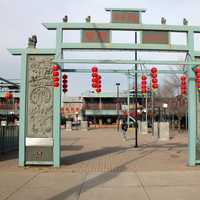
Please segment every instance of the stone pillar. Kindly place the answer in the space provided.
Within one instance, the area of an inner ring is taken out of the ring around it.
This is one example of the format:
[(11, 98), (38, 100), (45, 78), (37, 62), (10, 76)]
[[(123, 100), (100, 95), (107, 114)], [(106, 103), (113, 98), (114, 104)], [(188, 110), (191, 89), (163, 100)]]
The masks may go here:
[(154, 122), (153, 124), (154, 128), (153, 129), (154, 131), (153, 135), (155, 138), (159, 138), (159, 123), (158, 122)]

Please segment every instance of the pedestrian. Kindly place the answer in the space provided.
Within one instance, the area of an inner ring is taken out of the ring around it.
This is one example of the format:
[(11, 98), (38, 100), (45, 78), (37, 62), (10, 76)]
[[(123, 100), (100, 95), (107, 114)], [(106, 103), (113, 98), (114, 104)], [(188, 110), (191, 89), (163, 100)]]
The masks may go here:
[(121, 125), (122, 132), (124, 140), (126, 140), (126, 136), (128, 128), (128, 123), (127, 125), (126, 120), (123, 120), (122, 124)]

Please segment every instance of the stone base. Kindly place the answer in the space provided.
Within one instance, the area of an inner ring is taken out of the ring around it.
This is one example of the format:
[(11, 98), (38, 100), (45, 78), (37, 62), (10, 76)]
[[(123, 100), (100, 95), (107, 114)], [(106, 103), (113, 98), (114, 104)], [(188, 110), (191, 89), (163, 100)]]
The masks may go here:
[(153, 131), (154, 129), (153, 135), (155, 138), (159, 138), (159, 123), (158, 122), (154, 122), (153, 125), (154, 126)]
[(141, 122), (141, 126), (140, 124), (141, 128), (141, 129), (140, 133), (143, 134), (148, 134), (148, 131), (147, 122)]
[(159, 136), (159, 140), (165, 141), (170, 139), (169, 132), (169, 122), (160, 122), (159, 129), (160, 129), (159, 134), (160, 132)]
[(81, 121), (81, 130), (84, 131), (88, 131), (88, 122), (86, 121)]
[(71, 121), (67, 121), (66, 124), (66, 131), (72, 131), (72, 122)]

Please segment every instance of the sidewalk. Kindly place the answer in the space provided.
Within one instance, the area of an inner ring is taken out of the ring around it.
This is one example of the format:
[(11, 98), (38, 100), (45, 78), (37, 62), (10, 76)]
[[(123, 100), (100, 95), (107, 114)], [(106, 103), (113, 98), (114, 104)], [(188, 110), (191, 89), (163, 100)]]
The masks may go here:
[(87, 132), (73, 132), (67, 133), (63, 130), (62, 137), (62, 166), (59, 170), (51, 167), (31, 167), (21, 168), (16, 166), (17, 159), (12, 155), (4, 160), (0, 161), (0, 200), (21, 200), (25, 199), (32, 200), (44, 200), (62, 200), (66, 199), (71, 200), (130, 200), (166, 200), (170, 199), (175, 200), (199, 200), (200, 182), (200, 166), (194, 167), (188, 167), (186, 163), (187, 159), (187, 138), (185, 134), (179, 135), (172, 140), (165, 142), (158, 142), (149, 135), (143, 135), (139, 137), (139, 146), (138, 150), (134, 148), (133, 132), (129, 132), (127, 141), (123, 141), (119, 133), (112, 129), (100, 129)]
[(123, 172), (119, 173), (115, 172), (95, 173), (80, 173), (58, 172), (38, 173), (8, 172), (0, 173), (1, 180), (0, 183), (0, 199), (19, 200), (27, 199), (32, 200), (40, 199), (59, 200), (69, 199), (70, 200), (109, 200), (113, 199), (134, 200), (132, 199), (141, 200), (170, 200), (168, 199), (177, 200), (199, 200), (200, 182), (200, 171), (177, 172), (179, 171), (161, 172), (156, 172)]

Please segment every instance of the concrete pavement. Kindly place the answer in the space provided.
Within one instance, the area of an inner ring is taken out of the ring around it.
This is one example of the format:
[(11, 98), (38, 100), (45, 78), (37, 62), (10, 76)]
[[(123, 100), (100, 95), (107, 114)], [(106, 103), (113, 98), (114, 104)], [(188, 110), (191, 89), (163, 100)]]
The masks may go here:
[(133, 146), (134, 141), (132, 131), (129, 132), (127, 141), (123, 140), (119, 133), (111, 129), (101, 129), (87, 132), (73, 132), (67, 133), (63, 130), (62, 137), (62, 166), (59, 170), (51, 167), (27, 167), (23, 168), (17, 167), (17, 159), (15, 153), (1, 158), (0, 165), (0, 200), (21, 200), (25, 199), (34, 200), (65, 200), (109, 200), (113, 199), (134, 200), (166, 200), (170, 199), (175, 200), (199, 200), (200, 182), (200, 167), (188, 167), (186, 162), (187, 158), (187, 134), (177, 135), (171, 140), (166, 142), (159, 142), (149, 135), (139, 136), (139, 142), (140, 146), (137, 150)]
[(79, 173), (61, 172), (56, 172), (38, 172), (33, 173), (29, 172), (0, 172), (0, 199), (19, 200), (25, 199), (34, 200), (36, 199), (61, 200), (67, 199), (72, 200), (104, 200), (117, 199), (130, 200), (134, 199), (139, 200), (166, 200), (170, 199), (177, 200), (199, 200), (200, 182), (200, 171), (176, 172), (178, 171), (162, 172), (158, 171), (154, 172), (125, 172), (117, 173), (119, 172)]

